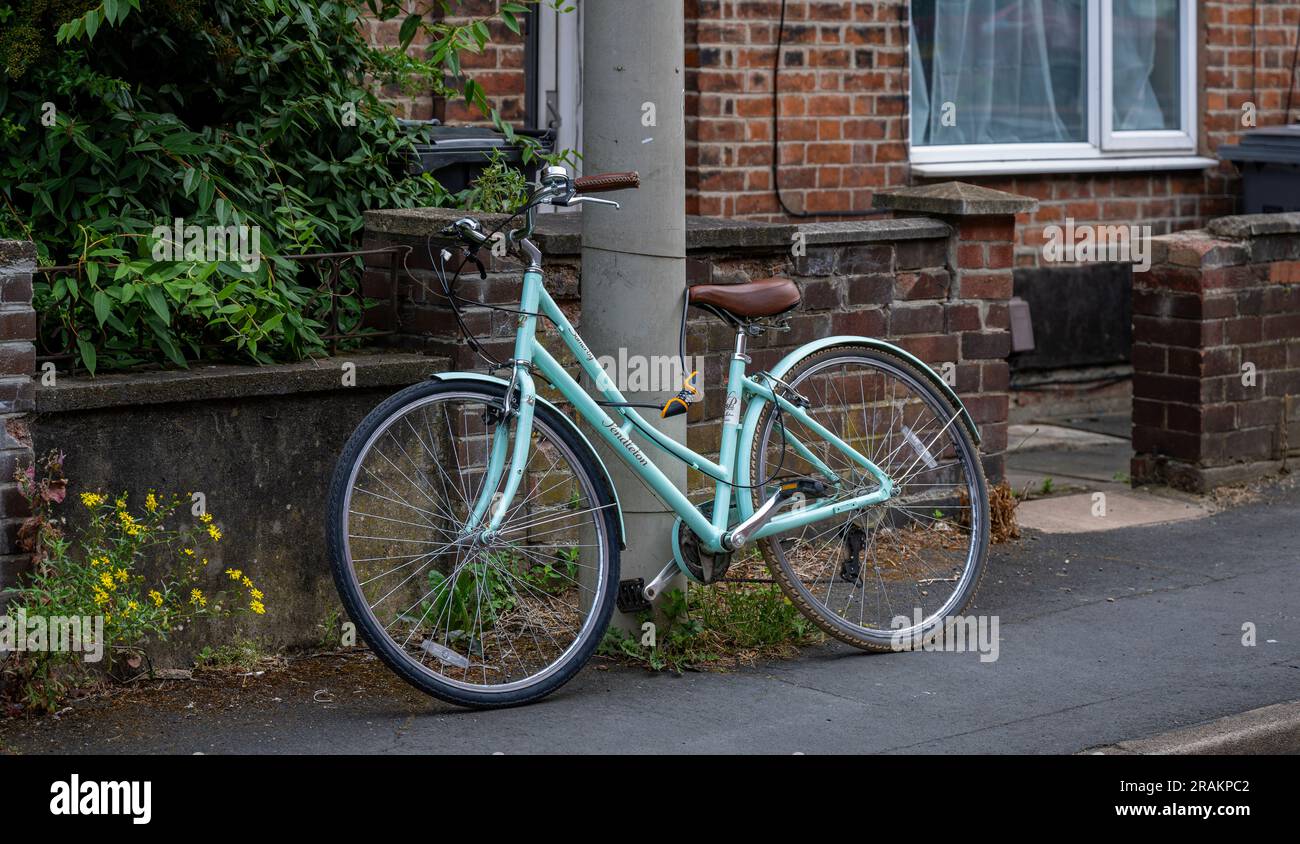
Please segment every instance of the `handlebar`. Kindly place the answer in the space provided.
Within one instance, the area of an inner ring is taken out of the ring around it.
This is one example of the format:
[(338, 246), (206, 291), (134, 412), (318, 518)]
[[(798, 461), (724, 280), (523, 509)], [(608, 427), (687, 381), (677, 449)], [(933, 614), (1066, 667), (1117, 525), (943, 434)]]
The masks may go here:
[[(525, 225), (509, 233), (508, 242), (516, 245), (532, 235), (534, 224), (534, 212), (537, 205), (550, 204), (566, 207), (586, 203), (610, 205), (617, 209), (621, 206), (615, 201), (590, 197), (584, 194), (639, 188), (640, 182), (639, 174), (635, 171), (594, 174), (573, 179), (563, 167), (551, 166), (543, 169), (540, 183), (521, 210), (525, 212)], [(470, 217), (463, 217), (444, 228), (441, 233), (445, 236), (458, 238), (463, 242), (476, 248), (485, 245), (490, 239), (477, 221)]]
[(595, 174), (581, 177), (573, 181), (573, 189), (579, 193), (590, 193), (639, 188), (640, 183), (639, 174), (635, 171)]

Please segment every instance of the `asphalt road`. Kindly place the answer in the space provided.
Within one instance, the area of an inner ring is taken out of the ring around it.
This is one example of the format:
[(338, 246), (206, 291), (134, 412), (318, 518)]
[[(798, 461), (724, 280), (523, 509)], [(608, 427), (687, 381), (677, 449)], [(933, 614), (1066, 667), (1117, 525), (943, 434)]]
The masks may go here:
[[(967, 612), (998, 615), (1000, 623), (999, 659), (981, 663), (978, 653), (861, 654), (837, 644), (814, 648), (791, 660), (728, 673), (655, 674), (619, 667), (589, 667), (559, 693), (528, 708), (483, 713), (459, 711), (410, 691), (369, 659), (314, 660), (314, 667), (245, 680), (245, 687), (214, 691), (179, 682), (103, 702), (82, 704), (62, 717), (0, 723), (0, 748), (10, 752), (335, 753), (863, 753), (1066, 753), (1145, 736), (1300, 697), (1300, 492), (1293, 490), (1198, 521), (1087, 534), (1040, 536), (996, 548), (977, 605)], [(1245, 623), (1255, 624), (1256, 646), (1242, 645)]]

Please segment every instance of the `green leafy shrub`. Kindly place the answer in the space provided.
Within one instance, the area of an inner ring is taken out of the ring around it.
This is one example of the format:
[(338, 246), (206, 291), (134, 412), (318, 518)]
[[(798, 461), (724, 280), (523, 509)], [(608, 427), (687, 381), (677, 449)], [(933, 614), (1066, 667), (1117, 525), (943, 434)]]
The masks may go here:
[[(296, 282), (301, 266), (282, 257), (268, 257), (251, 273), (228, 261), (188, 262), (157, 262), (150, 255), (153, 238), (138, 238), (137, 255), (113, 246), (91, 244), (81, 273), (59, 274), (36, 283), (37, 306), (55, 315), (58, 323), (45, 325), (47, 340), (61, 348), (74, 346), (81, 363), (93, 374), (97, 368), (118, 368), (154, 361), (161, 357), (183, 368), (190, 360), (238, 354), (258, 363), (300, 359), (324, 350), (321, 334), (329, 301)], [(340, 326), (346, 331), (356, 324), (362, 312), (358, 306)]]
[[(356, 244), (367, 208), (439, 205), (455, 201), (429, 176), (405, 177), (397, 166), (423, 131), (404, 127), (372, 91), (380, 84), (395, 84), (468, 99), (506, 129), (478, 86), (461, 75), (459, 54), (484, 49), (490, 31), (484, 18), (449, 26), (433, 14), (446, 5), (437, 1), (403, 23), (401, 48), (378, 50), (366, 44), (361, 16), (395, 17), (408, 5), (394, 0), (158, 0), (18, 0), (0, 8), (0, 234), (36, 240), (42, 264), (80, 264), (81, 282), (37, 283), (37, 309), (57, 318), (45, 320), (47, 348), (72, 348), (87, 368), (214, 358), (292, 360), (323, 352), (321, 317), (330, 296), (300, 267), (275, 259), (306, 252), (346, 250)], [(149, 233), (179, 217), (196, 226), (259, 226), (266, 260), (256, 273), (202, 262), (177, 268), (149, 260)], [(421, 28), (432, 36), (427, 57), (413, 56), (406, 48)], [(498, 16), (515, 32), (523, 5), (507, 3)], [(129, 268), (104, 284), (112, 264), (126, 259)], [(355, 326), (360, 306), (352, 307), (347, 328)]]

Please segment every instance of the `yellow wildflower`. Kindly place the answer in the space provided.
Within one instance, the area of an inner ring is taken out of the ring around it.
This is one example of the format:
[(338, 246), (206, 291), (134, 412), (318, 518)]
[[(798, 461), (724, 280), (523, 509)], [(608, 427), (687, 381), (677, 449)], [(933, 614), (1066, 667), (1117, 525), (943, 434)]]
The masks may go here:
[(193, 549), (188, 548), (183, 549), (183, 553), (188, 556), (193, 557), (195, 553)]
[(238, 581), (242, 576), (242, 571), (238, 569), (229, 568), (224, 572), (234, 581)]
[(138, 605), (135, 601), (129, 601), (124, 614), (129, 614), (139, 608)]
[(257, 615), (265, 614), (265, 606), (261, 601), (253, 600), (250, 605), (251, 610)]
[(148, 597), (152, 600), (156, 607), (161, 607), (163, 603), (163, 596), (156, 590), (152, 590), (148, 593)]
[(123, 568), (118, 568), (114, 574), (115, 579), (120, 583), (124, 583), (128, 578), (128, 572)]
[(222, 537), (221, 531), (214, 525), (208, 525), (208, 533), (214, 541), (219, 541)]
[(210, 514), (205, 512), (199, 516), (201, 522), (205, 524), (210, 524), (213, 518)]
[(127, 503), (127, 498), (126, 494), (122, 494), (115, 502), (115, 507), (119, 510), (125, 510)]
[(255, 588), (250, 589), (250, 596), (255, 600), (261, 601), (264, 596), (262, 592)]
[(101, 589), (96, 588), (93, 593), (93, 598), (94, 602), (97, 606), (101, 606), (109, 601), (109, 595)]
[(102, 504), (105, 500), (105, 496), (98, 493), (87, 493), (80, 494), (80, 498), (84, 506), (88, 508), (93, 508)]
[(154, 493), (151, 491), (146, 495), (145, 506), (150, 513), (155, 512), (158, 506), (158, 501)]
[(242, 580), (242, 585), (250, 590), (254, 588), (254, 584), (249, 577), (245, 576)]
[(131, 515), (124, 510), (118, 510), (119, 521), (125, 533), (130, 536), (138, 536), (141, 532), (141, 527)]
[(113, 576), (110, 572), (103, 572), (100, 576), (99, 580), (105, 589), (112, 591), (115, 587)]
[(207, 599), (199, 589), (196, 588), (191, 590), (191, 603), (201, 607), (207, 606)]

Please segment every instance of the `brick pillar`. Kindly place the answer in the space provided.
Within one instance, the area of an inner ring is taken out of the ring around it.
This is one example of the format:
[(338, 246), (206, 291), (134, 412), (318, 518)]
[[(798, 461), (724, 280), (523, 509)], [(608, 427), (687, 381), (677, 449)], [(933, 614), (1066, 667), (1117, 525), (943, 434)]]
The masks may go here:
[(34, 410), (36, 317), (32, 305), (32, 272), (35, 266), (35, 245), (29, 242), (0, 240), (0, 593), (13, 584), (15, 576), (28, 560), (26, 555), (17, 553), (16, 534), (20, 521), (28, 515), (25, 503), (19, 496), (13, 477), (16, 467), (30, 465), (34, 457), (25, 415)]
[(944, 330), (950, 335), (961, 337), (960, 354), (955, 363), (957, 391), (980, 429), (985, 470), (990, 483), (997, 483), (1004, 477), (1009, 405), (1009, 357), (1011, 347), (1008, 303), (1011, 297), (1016, 214), (1034, 210), (1038, 204), (1035, 199), (958, 182), (947, 182), (875, 193), (874, 206), (894, 210), (897, 216), (927, 215), (949, 223), (953, 232), (948, 245), (948, 266), (952, 279), (946, 302)]
[(1224, 217), (1211, 221), (1206, 228), (1153, 238), (1151, 270), (1133, 275), (1133, 457), (1130, 474), (1134, 483), (1160, 483), (1196, 492), (1272, 474), (1282, 468), (1289, 456), (1300, 454), (1300, 213)]

